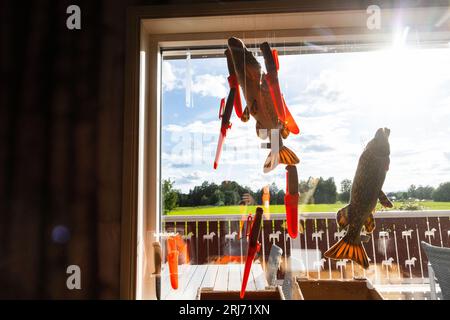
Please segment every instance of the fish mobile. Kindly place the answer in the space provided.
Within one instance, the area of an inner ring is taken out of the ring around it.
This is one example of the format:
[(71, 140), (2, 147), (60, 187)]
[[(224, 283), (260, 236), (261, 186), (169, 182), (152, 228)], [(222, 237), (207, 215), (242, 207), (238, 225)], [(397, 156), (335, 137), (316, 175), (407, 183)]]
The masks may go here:
[[(228, 81), (230, 89), (227, 99), (221, 99), (219, 114), (221, 125), (216, 153), (213, 167), (217, 170), (227, 130), (231, 129), (231, 118), (233, 106), (236, 114), (241, 121), (247, 122), (251, 115), (256, 121), (256, 135), (263, 140), (269, 138), (268, 146), (270, 150), (263, 167), (263, 172), (267, 173), (273, 170), (280, 163), (287, 165), (287, 179), (291, 178), (290, 191), (286, 196), (285, 201), (287, 220), (287, 226), (289, 234), (292, 238), (296, 238), (298, 233), (298, 182), (296, 165), (299, 161), (297, 155), (287, 147), (283, 145), (283, 139), (287, 139), (291, 132), (295, 135), (300, 133), (299, 128), (286, 103), (281, 91), (278, 76), (279, 64), (278, 53), (276, 49), (272, 50), (266, 41), (259, 46), (265, 62), (267, 73), (263, 72), (261, 66), (254, 56), (240, 39), (233, 37), (228, 40), (228, 47), (225, 52), (229, 74)], [(246, 106), (243, 111), (240, 89), (241, 87), (245, 98)]]

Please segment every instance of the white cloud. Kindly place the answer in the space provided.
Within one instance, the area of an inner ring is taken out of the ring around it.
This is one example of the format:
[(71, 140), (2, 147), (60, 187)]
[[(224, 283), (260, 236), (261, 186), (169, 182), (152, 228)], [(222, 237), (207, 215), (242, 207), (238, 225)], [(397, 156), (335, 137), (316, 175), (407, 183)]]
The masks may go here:
[(226, 78), (222, 75), (202, 74), (196, 76), (192, 87), (192, 91), (203, 96), (209, 96), (213, 97), (222, 98), (226, 97), (228, 90), (226, 86)]
[(182, 82), (180, 81), (181, 71), (173, 66), (172, 64), (167, 61), (163, 61), (162, 66), (162, 86), (164, 91), (169, 91), (173, 90), (182, 86)]
[[(228, 86), (226, 77), (223, 75), (216, 75), (207, 73), (197, 74), (195, 69), (192, 65), (191, 75), (192, 79), (192, 85), (191, 89), (193, 93), (198, 94), (203, 97), (211, 97), (224, 98), (228, 93)], [(162, 82), (163, 90), (167, 92), (174, 90), (184, 90), (186, 87), (186, 69), (175, 64), (169, 61), (163, 61), (162, 66)]]

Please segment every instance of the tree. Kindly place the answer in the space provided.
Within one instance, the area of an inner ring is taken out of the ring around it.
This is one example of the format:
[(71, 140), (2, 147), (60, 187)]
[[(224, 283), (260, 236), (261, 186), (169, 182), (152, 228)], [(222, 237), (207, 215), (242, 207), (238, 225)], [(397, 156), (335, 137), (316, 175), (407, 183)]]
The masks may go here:
[[(277, 197), (279, 190), (275, 183), (272, 183), (269, 188), (270, 198), (270, 203), (271, 205), (282, 204), (280, 203), (278, 203), (278, 199)], [(284, 203), (284, 199), (283, 201), (282, 203)]]
[(396, 195), (397, 200), (407, 200), (408, 198), (408, 194), (409, 193), (405, 192), (400, 191), (402, 192), (397, 192)]
[(347, 203), (350, 201), (350, 197), (352, 185), (352, 181), (348, 179), (343, 179), (345, 180), (341, 181), (341, 192), (339, 195), (339, 200), (343, 202)]
[(205, 206), (209, 204), (209, 199), (206, 195), (202, 195), (200, 201), (200, 205)]
[(416, 191), (417, 189), (415, 185), (413, 183), (409, 188), (407, 192), (408, 196), (408, 198), (417, 198)]
[(225, 198), (224, 194), (221, 190), (217, 189), (213, 194), (210, 199), (210, 203), (211, 205), (220, 206), (224, 205)]
[(167, 180), (163, 180), (162, 191), (163, 203), (164, 205), (163, 210), (164, 214), (171, 211), (175, 208), (177, 207), (178, 199), (178, 192), (173, 189), (173, 186), (174, 182), (169, 179)]
[(284, 190), (279, 190), (277, 194), (277, 204), (284, 204), (284, 200), (285, 194)]
[(336, 202), (337, 198), (337, 190), (334, 179), (334, 178), (331, 177), (326, 180), (324, 180), (321, 176), (318, 181), (317, 186), (314, 193), (314, 202), (317, 204), (333, 204)]
[(450, 201), (450, 182), (446, 182), (439, 185), (439, 187), (434, 191), (432, 195), (433, 201), (442, 202), (446, 202)]
[(229, 190), (231, 191), (225, 191), (224, 194), (224, 204), (227, 205), (236, 205), (239, 203), (240, 199), (240, 197), (237, 191), (233, 191)]
[(430, 200), (432, 199), (432, 195), (435, 189), (431, 186), (419, 186), (416, 190), (416, 198), (417, 198), (421, 200)]

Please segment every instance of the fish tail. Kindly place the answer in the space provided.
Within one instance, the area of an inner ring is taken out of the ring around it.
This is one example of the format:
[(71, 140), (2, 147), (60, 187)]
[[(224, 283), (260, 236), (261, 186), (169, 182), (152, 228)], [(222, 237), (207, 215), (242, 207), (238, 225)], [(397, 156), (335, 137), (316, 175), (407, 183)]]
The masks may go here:
[(292, 150), (291, 150), (285, 146), (282, 146), (279, 151), (278, 154), (271, 152), (269, 154), (264, 164), (264, 173), (270, 172), (271, 171), (280, 163), (288, 165), (294, 165), (299, 163), (299, 159)]
[(353, 243), (349, 237), (349, 235), (345, 235), (341, 240), (336, 243), (328, 250), (323, 254), (327, 258), (334, 259), (336, 260), (347, 259), (351, 260), (360, 265), (366, 270), (369, 266), (369, 262), (367, 254), (364, 247), (360, 241), (357, 241), (360, 243)]
[(299, 159), (294, 152), (287, 147), (286, 146), (282, 146), (279, 152), (279, 156), (280, 162), (281, 163), (288, 165), (294, 165), (299, 163)]

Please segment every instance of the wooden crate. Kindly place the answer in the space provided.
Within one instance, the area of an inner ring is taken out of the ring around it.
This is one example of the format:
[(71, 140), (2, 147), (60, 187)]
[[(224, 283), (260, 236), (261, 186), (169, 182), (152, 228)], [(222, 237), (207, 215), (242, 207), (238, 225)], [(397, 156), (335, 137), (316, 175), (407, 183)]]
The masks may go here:
[[(240, 300), (240, 291), (215, 291), (211, 288), (199, 288), (197, 295), (197, 300)], [(264, 290), (254, 291), (247, 291), (243, 300), (286, 300), (280, 286), (275, 286), (273, 287), (268, 287)]]
[(379, 292), (375, 289), (367, 279), (339, 280), (314, 280), (303, 278), (296, 278), (296, 281), (300, 290), (300, 295), (303, 296), (304, 300), (383, 300), (383, 298)]

